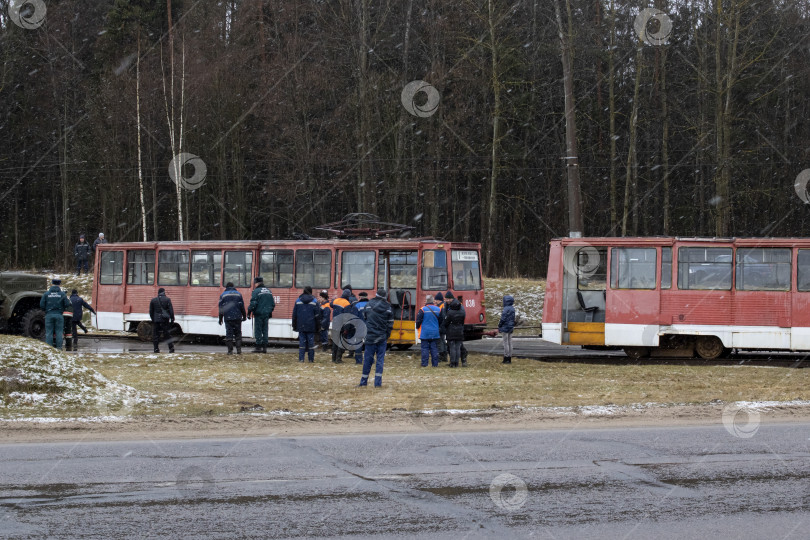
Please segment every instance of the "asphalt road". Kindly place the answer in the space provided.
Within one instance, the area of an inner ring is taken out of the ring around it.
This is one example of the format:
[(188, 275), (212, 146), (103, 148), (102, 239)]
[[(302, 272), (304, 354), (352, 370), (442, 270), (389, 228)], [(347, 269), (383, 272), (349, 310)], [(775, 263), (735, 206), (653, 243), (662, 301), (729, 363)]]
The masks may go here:
[(208, 440), (150, 441), (146, 432), (142, 440), (127, 442), (15, 445), (0, 445), (0, 538), (66, 537), (81, 538), (159, 537), (214, 538), (236, 537), (359, 538), (374, 536), (406, 538), (735, 538), (807, 538), (810, 522), (810, 424), (761, 425), (757, 431), (741, 430), (742, 438), (721, 427), (701, 427), (469, 433), (446, 433), (434, 431), (445, 420), (424, 418), (424, 434)]

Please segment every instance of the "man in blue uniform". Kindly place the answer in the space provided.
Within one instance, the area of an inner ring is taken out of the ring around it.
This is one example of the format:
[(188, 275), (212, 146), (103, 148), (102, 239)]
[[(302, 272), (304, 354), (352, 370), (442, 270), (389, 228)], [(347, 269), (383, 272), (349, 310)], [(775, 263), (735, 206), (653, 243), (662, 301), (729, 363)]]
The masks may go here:
[(312, 295), (312, 288), (306, 285), (302, 295), (300, 295), (295, 304), (292, 315), (292, 330), (299, 333), (299, 362), (304, 362), (305, 355), (308, 353), (310, 363), (314, 362), (314, 334), (320, 327), (321, 322), (322, 310), (315, 299)]
[(368, 378), (370, 376), (371, 366), (376, 361), (374, 387), (380, 387), (382, 383), (382, 378), (384, 366), (384, 360), (387, 344), (387, 340), (393, 328), (394, 322), (393, 311), (386, 299), (387, 291), (381, 288), (377, 292), (376, 297), (369, 302), (364, 311), (367, 330), (365, 341), (365, 355), (361, 379), (359, 386), (367, 386)]
[(72, 305), (67, 296), (60, 288), (61, 280), (55, 277), (52, 281), (52, 286), (43, 295), (40, 302), (40, 307), (45, 313), (45, 321), (46, 343), (58, 349), (62, 348), (64, 328), (64, 323), (63, 312), (72, 309)]
[(222, 325), (224, 319), (226, 328), (226, 334), (227, 354), (232, 356), (235, 340), (236, 354), (241, 355), (242, 338), (241, 323), (247, 319), (243, 298), (241, 294), (236, 290), (233, 283), (227, 282), (225, 291), (221, 295), (219, 301), (219, 325)]
[(437, 345), (440, 337), (441, 315), (441, 310), (434, 303), (434, 299), (432, 295), (427, 295), (425, 305), (420, 310), (417, 315), (415, 323), (421, 343), (421, 367), (427, 367), (429, 359), (432, 366), (437, 368), (439, 362)]
[(271, 319), (275, 304), (272, 292), (269, 288), (265, 287), (261, 276), (258, 276), (253, 280), (256, 285), (252, 293), (247, 312), (248, 318), (253, 317), (255, 346), (253, 353), (267, 353), (269, 317)]

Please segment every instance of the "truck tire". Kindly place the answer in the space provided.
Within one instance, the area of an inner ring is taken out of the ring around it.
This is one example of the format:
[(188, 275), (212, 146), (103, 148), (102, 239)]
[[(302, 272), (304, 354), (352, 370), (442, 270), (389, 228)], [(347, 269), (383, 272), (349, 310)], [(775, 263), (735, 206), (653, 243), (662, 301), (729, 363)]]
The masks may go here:
[(20, 321), (21, 334), (26, 337), (45, 341), (45, 312), (38, 308), (36, 309), (31, 309), (24, 314)]

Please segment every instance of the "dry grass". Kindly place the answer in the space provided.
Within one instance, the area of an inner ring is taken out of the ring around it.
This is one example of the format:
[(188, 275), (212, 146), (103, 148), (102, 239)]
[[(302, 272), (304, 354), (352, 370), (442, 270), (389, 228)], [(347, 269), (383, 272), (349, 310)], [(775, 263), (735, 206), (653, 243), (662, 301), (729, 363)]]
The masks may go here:
[(132, 355), (96, 356), (86, 364), (109, 378), (153, 395), (154, 403), (135, 406), (134, 414), (223, 414), (239, 412), (241, 407), (258, 404), (266, 411), (316, 412), (445, 409), (475, 409), (519, 406), (534, 407), (625, 405), (640, 403), (705, 403), (713, 400), (732, 401), (783, 401), (810, 398), (810, 370), (728, 365), (703, 366), (548, 363), (522, 359), (509, 366), (502, 366), (496, 357), (470, 355), (470, 368), (420, 368), (417, 354), (397, 353), (387, 355), (383, 389), (357, 388), (361, 369), (354, 364), (333, 365), (324, 353), (318, 353), (315, 364), (297, 362), (297, 352), (279, 354), (228, 356), (221, 354)]

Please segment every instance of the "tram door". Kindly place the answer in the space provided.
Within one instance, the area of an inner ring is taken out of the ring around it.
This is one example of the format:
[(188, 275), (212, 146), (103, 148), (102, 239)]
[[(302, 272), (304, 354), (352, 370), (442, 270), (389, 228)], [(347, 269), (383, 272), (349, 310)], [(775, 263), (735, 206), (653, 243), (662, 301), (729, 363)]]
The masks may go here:
[(657, 280), (659, 273), (668, 276), (662, 285), (667, 288), (671, 285), (671, 248), (663, 247), (664, 256), (661, 261), (663, 271), (659, 272), (659, 248), (653, 246), (637, 247), (623, 247), (611, 247), (609, 256), (610, 260), (609, 287), (606, 295), (610, 307), (606, 320), (608, 327), (606, 338), (606, 345), (658, 347), (658, 335), (660, 316), (660, 290)]
[(388, 289), (388, 300), (392, 307), (395, 321), (389, 340), (389, 344), (405, 347), (416, 343), (415, 318), (415, 312), (418, 305), (417, 292), (418, 260), (418, 251), (388, 251), (380, 250), (378, 254), (377, 287)]
[(607, 248), (587, 245), (569, 245), (564, 248), (563, 259), (564, 263), (563, 292), (562, 343), (576, 345), (605, 345), (605, 320), (607, 277)]

